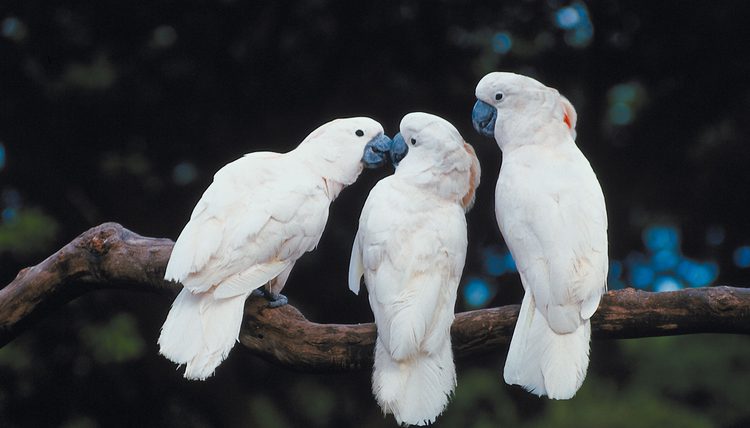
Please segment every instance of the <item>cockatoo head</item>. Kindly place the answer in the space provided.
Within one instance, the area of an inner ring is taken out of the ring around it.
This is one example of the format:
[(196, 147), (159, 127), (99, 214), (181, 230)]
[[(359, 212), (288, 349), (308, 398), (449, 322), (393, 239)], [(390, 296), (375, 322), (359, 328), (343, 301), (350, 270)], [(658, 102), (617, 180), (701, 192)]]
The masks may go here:
[(403, 157), (396, 170), (396, 174), (407, 177), (407, 180), (417, 185), (436, 186), (437, 191), (441, 196), (458, 198), (462, 206), (468, 211), (473, 204), (476, 187), (479, 185), (480, 171), (479, 163), (472, 147), (464, 141), (460, 134), (452, 124), (438, 116), (421, 112), (415, 112), (405, 115), (400, 124), (400, 132), (393, 139), (394, 150), (405, 146)]
[(310, 165), (324, 177), (345, 185), (353, 183), (363, 168), (376, 168), (382, 166), (387, 162), (391, 148), (392, 140), (384, 134), (383, 127), (375, 120), (365, 117), (348, 118), (336, 119), (321, 126), (314, 131), (299, 145), (298, 150)]
[(572, 104), (556, 90), (548, 87), (529, 77), (509, 72), (492, 72), (483, 77), (478, 84), (475, 92), (477, 100), (472, 111), (472, 121), (475, 129), (482, 135), (495, 138), (502, 147), (506, 139), (513, 137), (516, 131), (528, 135), (539, 130), (540, 127), (551, 125), (566, 129), (574, 139), (577, 116)]

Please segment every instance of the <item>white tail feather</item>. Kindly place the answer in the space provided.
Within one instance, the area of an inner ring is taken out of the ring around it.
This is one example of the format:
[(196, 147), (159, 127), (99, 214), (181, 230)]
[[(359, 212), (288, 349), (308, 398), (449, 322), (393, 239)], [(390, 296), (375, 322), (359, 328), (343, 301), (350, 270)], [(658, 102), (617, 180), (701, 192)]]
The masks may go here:
[(375, 360), (373, 376), (373, 391), (379, 404), (385, 413), (392, 413), (399, 424), (420, 425), (430, 424), (443, 412), (456, 385), (456, 376), (450, 340), (446, 340), (440, 350), (434, 354), (421, 353), (401, 361), (394, 360), (379, 340), (376, 344)]
[(248, 294), (228, 298), (216, 299), (211, 292), (195, 294), (184, 288), (175, 300), (164, 324), (158, 342), (161, 354), (177, 364), (186, 364), (185, 378), (203, 380), (212, 375), (217, 367), (228, 355), (238, 338), (243, 314), (244, 302)]
[(585, 377), (589, 361), (590, 320), (585, 320), (573, 333), (557, 334), (551, 329), (543, 315), (535, 306), (533, 296), (528, 291), (524, 297), (506, 361), (504, 375), (506, 383), (519, 385), (530, 392), (541, 396), (545, 395), (553, 399), (568, 399), (573, 397), (582, 384)]

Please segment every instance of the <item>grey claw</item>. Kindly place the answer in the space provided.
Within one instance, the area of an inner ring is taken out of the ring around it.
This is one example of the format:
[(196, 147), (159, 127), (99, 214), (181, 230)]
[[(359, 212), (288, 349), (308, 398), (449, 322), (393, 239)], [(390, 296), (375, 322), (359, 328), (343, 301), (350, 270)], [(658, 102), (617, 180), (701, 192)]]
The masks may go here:
[(272, 308), (276, 308), (288, 304), (288, 298), (282, 294), (278, 294), (274, 297), (276, 298), (272, 297), (266, 296), (269, 301), (268, 307)]
[(288, 298), (282, 294), (278, 294), (274, 295), (264, 288), (259, 288), (252, 291), (251, 295), (255, 297), (261, 296), (269, 301), (268, 307), (272, 308), (276, 308), (288, 304)]

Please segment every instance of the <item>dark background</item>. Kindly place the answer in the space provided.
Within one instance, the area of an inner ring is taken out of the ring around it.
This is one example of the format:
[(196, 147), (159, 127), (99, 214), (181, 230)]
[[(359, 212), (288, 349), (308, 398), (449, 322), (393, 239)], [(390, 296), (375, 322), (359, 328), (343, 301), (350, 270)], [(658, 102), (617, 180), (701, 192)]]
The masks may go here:
[[(354, 2), (321, 0), (264, 2), (154, 1), (150, 2), (26, 0), (0, 4), (0, 283), (9, 283), (20, 268), (37, 263), (89, 227), (113, 220), (143, 235), (176, 238), (216, 169), (249, 151), (288, 151), (319, 125), (336, 117), (365, 115), (377, 119), (392, 136), (403, 114), (426, 110), (449, 119), (476, 149), (484, 170), (476, 206), (469, 215), (470, 246), (457, 311), (520, 302), (521, 290), (494, 220), (493, 193), (501, 156), (494, 142), (479, 137), (470, 126), (475, 83), (488, 71), (503, 70), (531, 75), (568, 96), (578, 110), (578, 143), (599, 176), (608, 203), (612, 266), (610, 289), (630, 285), (655, 291), (716, 284), (747, 286), (750, 261), (748, 118), (750, 114), (750, 51), (747, 47), (750, 2), (557, 1), (493, 2)], [(383, 418), (370, 392), (369, 371), (337, 374), (297, 373), (266, 363), (238, 345), (211, 380), (189, 383), (157, 352), (156, 339), (171, 302), (165, 297), (119, 291), (89, 293), (49, 316), (0, 351), (0, 426), (394, 426), (393, 417)], [(744, 336), (699, 335), (683, 337), (594, 342), (588, 379), (574, 400), (559, 402), (538, 399), (501, 382), (504, 351), (458, 363), (458, 389), (439, 426), (629, 426), (742, 427), (750, 425), (750, 341)], [(300, 260), (285, 289), (291, 303), (316, 322), (366, 322), (373, 319), (365, 298), (347, 291), (346, 270), (359, 212), (370, 188), (391, 170), (367, 171), (333, 205), (328, 226), (318, 249)]]

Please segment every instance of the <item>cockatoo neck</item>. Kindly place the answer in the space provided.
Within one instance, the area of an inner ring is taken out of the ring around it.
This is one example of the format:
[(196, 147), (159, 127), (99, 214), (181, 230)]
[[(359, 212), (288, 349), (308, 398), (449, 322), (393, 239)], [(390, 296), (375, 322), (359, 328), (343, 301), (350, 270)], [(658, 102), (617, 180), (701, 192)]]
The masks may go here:
[(334, 145), (303, 144), (288, 154), (296, 158), (311, 171), (322, 178), (325, 184), (326, 192), (332, 202), (345, 187), (355, 182), (358, 177), (363, 170), (363, 166), (359, 158), (355, 156), (348, 156), (353, 159), (347, 159), (347, 152), (336, 150)]
[(561, 122), (550, 118), (550, 120), (512, 120), (514, 119), (503, 120), (498, 123), (495, 130), (495, 139), (500, 149), (505, 152), (520, 146), (536, 145), (541, 146), (555, 146), (572, 142), (572, 138), (569, 129)]
[(439, 159), (415, 156), (410, 159), (408, 155), (399, 165), (394, 174), (401, 180), (438, 197), (453, 202), (460, 203), (462, 199), (469, 191), (469, 172), (471, 160), (460, 152), (450, 153)]

